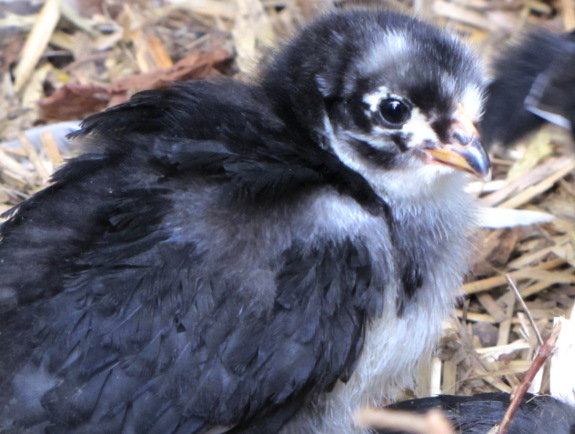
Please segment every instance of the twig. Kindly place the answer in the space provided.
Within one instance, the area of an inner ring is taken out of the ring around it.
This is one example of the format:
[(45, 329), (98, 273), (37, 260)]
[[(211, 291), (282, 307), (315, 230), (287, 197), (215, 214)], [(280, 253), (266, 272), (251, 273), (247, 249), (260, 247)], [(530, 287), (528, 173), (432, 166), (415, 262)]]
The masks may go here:
[(543, 365), (553, 353), (561, 328), (561, 323), (557, 322), (554, 326), (551, 333), (539, 350), (529, 369), (526, 373), (521, 383), (516, 389), (512, 391), (510, 404), (497, 431), (497, 434), (505, 434), (507, 433), (524, 396), (536, 375)]
[[(540, 271), (551, 270), (564, 264), (565, 260), (561, 258), (556, 258), (545, 262), (543, 262), (534, 267), (526, 267), (522, 269), (510, 272), (509, 275), (518, 280), (534, 279), (541, 280), (545, 277), (541, 273)], [(463, 285), (464, 292), (468, 295), (488, 290), (506, 283), (505, 277), (500, 275), (467, 283)], [(566, 275), (563, 283), (575, 283), (575, 277)], [(556, 273), (553, 273), (553, 278), (556, 278)]]
[(511, 278), (509, 274), (505, 274), (505, 278), (508, 282), (509, 286), (514, 293), (517, 299), (521, 305), (530, 322), (531, 325), (536, 335), (539, 345), (543, 345), (543, 340), (536, 325), (533, 317), (530, 312), (521, 295), (515, 284)]

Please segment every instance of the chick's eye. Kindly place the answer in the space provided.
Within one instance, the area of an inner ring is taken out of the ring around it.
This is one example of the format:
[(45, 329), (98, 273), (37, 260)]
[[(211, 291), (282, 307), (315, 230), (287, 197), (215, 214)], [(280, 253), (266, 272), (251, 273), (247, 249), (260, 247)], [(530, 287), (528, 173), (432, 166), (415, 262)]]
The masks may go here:
[(388, 98), (383, 100), (382, 100), (379, 106), (379, 111), (383, 119), (389, 126), (399, 128), (409, 119), (411, 111), (410, 107), (404, 102), (398, 99), (394, 98)]

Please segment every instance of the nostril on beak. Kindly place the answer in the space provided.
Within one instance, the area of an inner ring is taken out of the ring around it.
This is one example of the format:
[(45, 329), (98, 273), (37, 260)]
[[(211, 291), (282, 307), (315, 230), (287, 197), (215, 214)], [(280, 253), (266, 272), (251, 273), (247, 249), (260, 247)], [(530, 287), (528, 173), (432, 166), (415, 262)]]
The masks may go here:
[(472, 137), (464, 133), (463, 131), (459, 130), (455, 130), (452, 134), (453, 138), (462, 145), (466, 145), (470, 143), (472, 139)]

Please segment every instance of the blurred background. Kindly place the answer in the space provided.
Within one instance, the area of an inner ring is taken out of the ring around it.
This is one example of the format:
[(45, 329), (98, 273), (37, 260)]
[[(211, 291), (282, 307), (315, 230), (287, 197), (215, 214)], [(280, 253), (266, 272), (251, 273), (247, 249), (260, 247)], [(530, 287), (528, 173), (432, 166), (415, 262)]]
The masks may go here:
[[(172, 81), (206, 79), (228, 76), (247, 81), (257, 73), (257, 65), (302, 25), (328, 10), (353, 6), (382, 7), (417, 15), (466, 38), (486, 64), (486, 79), (493, 75), (492, 59), (504, 57), (507, 47), (517, 45), (531, 29), (542, 28), (559, 35), (575, 30), (575, 0), (433, 0), (395, 1), (271, 0), (199, 0), (177, 1), (125, 0), (0, 0), (0, 212), (6, 211), (48, 183), (50, 175), (67, 158), (79, 151), (64, 139), (86, 116), (126, 100), (137, 91), (167, 86)], [(487, 391), (509, 391), (519, 383), (534, 358), (541, 338), (549, 334), (555, 317), (571, 317), (575, 295), (575, 147), (569, 125), (557, 126), (547, 124), (511, 144), (494, 143), (490, 148), (493, 164), (493, 179), (489, 182), (472, 182), (469, 190), (478, 197), (481, 206), (474, 264), (462, 291), (466, 294), (445, 327), (444, 337), (432, 363), (422, 372), (419, 388), (406, 394), (424, 396), (434, 393), (469, 394)], [(575, 327), (565, 322), (554, 358), (539, 375), (530, 390), (574, 399), (575, 393)], [(575, 70), (574, 55), (565, 68)], [(567, 99), (575, 102), (575, 94), (566, 94)], [(503, 115), (500, 124), (507, 125)]]

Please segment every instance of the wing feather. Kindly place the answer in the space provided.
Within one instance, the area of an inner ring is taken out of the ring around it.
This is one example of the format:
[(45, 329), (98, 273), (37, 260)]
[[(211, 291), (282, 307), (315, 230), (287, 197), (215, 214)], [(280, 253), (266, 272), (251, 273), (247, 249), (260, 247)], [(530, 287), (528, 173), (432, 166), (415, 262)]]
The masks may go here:
[[(291, 233), (292, 241), (268, 257), (264, 250), (275, 241), (254, 237), (226, 255), (227, 246), (212, 240), (231, 239), (245, 229), (237, 216), (283, 207), (282, 215), (289, 215), (298, 207), (299, 198), (324, 191), (326, 187), (354, 197), (371, 213), (383, 211), (374, 193), (326, 154), (320, 156), (282, 140), (282, 126), (257, 106), (258, 101), (246, 87), (240, 92), (247, 100), (209, 92), (218, 88), (205, 85), (182, 85), (180, 91), (156, 91), (140, 95), (130, 103), (87, 120), (78, 136), (90, 152), (70, 162), (54, 176), (54, 184), (17, 208), (2, 229), (0, 249), (0, 285), (7, 295), (0, 304), (1, 379), (0, 408), (4, 426), (46, 428), (59, 432), (202, 432), (215, 425), (234, 427), (232, 432), (276, 431), (312, 397), (333, 387), (338, 379), (348, 379), (361, 348), (369, 301), (373, 299), (370, 255), (361, 240), (327, 236), (306, 239), (288, 218), (275, 222), (273, 234)], [(239, 119), (229, 119), (245, 106), (240, 137), (210, 124), (206, 113), (175, 126), (171, 121), (186, 101), (189, 114), (197, 111), (197, 101), (208, 99), (207, 107), (221, 106), (221, 121), (231, 129)], [(271, 277), (253, 281), (254, 269)], [(147, 106), (161, 108), (136, 119)], [(217, 226), (209, 220), (216, 213), (223, 223)], [(234, 260), (230, 257), (256, 258), (256, 262)], [(200, 234), (198, 227), (215, 233)], [(137, 125), (148, 122), (146, 130)]]

